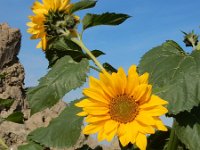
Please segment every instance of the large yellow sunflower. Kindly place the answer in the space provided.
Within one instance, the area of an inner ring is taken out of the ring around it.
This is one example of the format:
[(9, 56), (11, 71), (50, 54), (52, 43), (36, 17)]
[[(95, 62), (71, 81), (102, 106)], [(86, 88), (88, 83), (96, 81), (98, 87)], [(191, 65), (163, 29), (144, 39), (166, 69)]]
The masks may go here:
[(116, 134), (117, 135), (122, 145), (125, 146), (129, 143), (135, 144), (142, 150), (146, 150), (147, 140), (146, 135), (155, 133), (155, 129), (166, 131), (168, 130), (163, 124), (159, 117), (169, 111), (162, 105), (166, 105), (168, 102), (153, 94), (152, 93), (152, 86), (148, 84), (148, 80), (149, 74), (145, 72), (143, 75), (139, 76), (136, 70), (136, 66), (134, 65), (130, 67), (127, 77), (122, 68), (119, 68), (117, 73), (110, 74), (105, 71), (102, 73), (100, 73), (100, 78), (99, 80), (93, 77), (89, 77), (89, 85), (90, 87), (83, 90), (84, 94), (87, 98), (75, 104), (77, 105), (75, 106), (82, 107), (83, 111), (76, 115), (82, 116), (86, 116), (85, 120), (88, 124), (83, 131), (84, 134), (93, 134), (98, 132), (98, 140), (101, 141), (105, 139), (110, 142)]
[(74, 15), (70, 14), (70, 9), (72, 8), (72, 4), (70, 4), (70, 0), (42, 0), (43, 4), (38, 1), (34, 2), (33, 7), (32, 5), (32, 10), (34, 14), (33, 16), (29, 16), (29, 19), (32, 21), (27, 23), (27, 26), (31, 27), (26, 31), (32, 34), (31, 39), (40, 39), (42, 40), (38, 43), (37, 48), (41, 48), (45, 50), (47, 46), (47, 41), (48, 37), (56, 36), (60, 33), (64, 31), (63, 27), (64, 28), (67, 29), (71, 35), (75, 36), (76, 34), (75, 26), (79, 21), (79, 17)]

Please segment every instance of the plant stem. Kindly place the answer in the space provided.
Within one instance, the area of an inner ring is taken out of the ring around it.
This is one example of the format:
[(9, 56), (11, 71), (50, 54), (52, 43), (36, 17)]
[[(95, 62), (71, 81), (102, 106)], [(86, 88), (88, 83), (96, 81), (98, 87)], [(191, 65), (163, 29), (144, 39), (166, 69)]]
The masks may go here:
[(176, 121), (174, 119), (173, 123), (172, 130), (171, 128), (170, 138), (168, 143), (167, 150), (177, 150), (178, 149), (179, 141), (179, 140), (175, 132)]
[(91, 52), (84, 44), (81, 40), (79, 40), (76, 38), (71, 38), (71, 40), (80, 46), (88, 55), (100, 69), (101, 71), (105, 70), (101, 64)]
[(93, 66), (89, 66), (90, 68), (96, 71), (101, 73), (102, 71), (99, 69)]

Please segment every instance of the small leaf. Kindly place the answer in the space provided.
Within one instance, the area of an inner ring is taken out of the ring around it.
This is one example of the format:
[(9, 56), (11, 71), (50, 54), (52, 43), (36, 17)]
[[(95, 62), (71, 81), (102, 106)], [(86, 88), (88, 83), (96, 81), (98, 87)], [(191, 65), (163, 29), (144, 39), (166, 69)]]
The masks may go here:
[[(99, 50), (92, 50), (91, 53), (96, 57), (98, 57), (102, 55), (105, 55), (105, 53)], [(89, 56), (86, 57), (91, 58)]]
[(82, 23), (83, 21), (83, 28), (84, 30), (91, 27), (99, 25), (118, 25), (122, 23), (127, 19), (131, 17), (126, 14), (122, 14), (110, 13), (97, 14), (89, 14), (89, 13), (83, 18)]
[(190, 54), (185, 53), (183, 49), (174, 41), (168, 41), (160, 46), (159, 46), (152, 49), (145, 54), (142, 58), (139, 65), (139, 71), (142, 75), (145, 71), (150, 73), (150, 83), (153, 84), (153, 92), (169, 102), (167, 106), (170, 114), (177, 114), (185, 110), (190, 111), (194, 106), (198, 106), (200, 102), (200, 79), (199, 81), (200, 75), (200, 51), (194, 51)]
[(30, 88), (27, 93), (28, 97), (28, 99), (31, 109), (31, 114), (44, 110), (45, 108), (49, 108), (51, 107), (59, 101), (64, 95), (72, 90), (77, 88), (84, 84), (86, 80), (88, 69), (89, 67), (88, 60), (84, 59), (79, 63), (76, 62), (72, 60), (72, 58), (68, 56), (64, 56), (56, 62), (56, 63), (48, 73), (47, 75), (39, 80), (39, 85), (33, 88)]
[(190, 111), (192, 112), (188, 112), (186, 111), (181, 113), (175, 116), (176, 120), (178, 124), (178, 125), (175, 126), (176, 133), (178, 137), (181, 141), (183, 143), (184, 143), (189, 150), (196, 150), (200, 149), (199, 138), (200, 140), (200, 117), (199, 119), (200, 113), (200, 106), (196, 107), (195, 107)]
[(91, 0), (84, 0), (80, 1), (76, 3), (74, 3), (70, 11), (70, 13), (73, 13), (80, 10), (91, 8), (95, 6), (97, 1)]
[(81, 111), (82, 110), (74, 105), (74, 104), (79, 101), (77, 100), (75, 101), (65, 108), (59, 116), (51, 121), (50, 124), (46, 127), (39, 128), (35, 130), (28, 135), (28, 139), (31, 140), (32, 140), (48, 147), (62, 148), (66, 147), (70, 147), (75, 145), (79, 137), (81, 132), (81, 128), (83, 121), (83, 117), (80, 117), (76, 115), (77, 113)]
[(113, 72), (117, 72), (117, 69), (116, 69), (108, 63), (106, 62), (107, 63), (103, 63), (103, 67), (107, 70), (105, 71), (112, 73)]
[(58, 60), (63, 57), (67, 55), (71, 56), (75, 61), (80, 62), (82, 58), (83, 58), (85, 54), (83, 53), (81, 48), (75, 43), (65, 37), (61, 36), (61, 37), (54, 38), (49, 41), (49, 46), (45, 53), (46, 55), (46, 57), (49, 61), (49, 68), (51, 68), (56, 62)]
[(32, 142), (29, 143), (25, 145), (20, 145), (18, 148), (18, 150), (44, 150), (44, 147), (36, 143)]
[(0, 110), (5, 109), (6, 109), (6, 110), (10, 108), (14, 101), (13, 99), (1, 99), (0, 97)]
[(5, 120), (17, 123), (23, 124), (24, 116), (23, 118), (23, 113), (21, 112), (15, 112), (13, 113), (6, 118), (5, 119)]

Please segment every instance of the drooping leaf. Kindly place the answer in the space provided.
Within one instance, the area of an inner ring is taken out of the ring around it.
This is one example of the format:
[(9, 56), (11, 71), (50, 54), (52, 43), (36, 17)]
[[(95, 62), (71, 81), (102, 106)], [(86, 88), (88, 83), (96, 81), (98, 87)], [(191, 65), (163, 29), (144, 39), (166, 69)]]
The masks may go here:
[(194, 51), (190, 54), (185, 53), (183, 49), (179, 45), (173, 41), (168, 41), (160, 46), (159, 46), (152, 49), (145, 54), (142, 58), (139, 65), (139, 71), (141, 74), (145, 72), (150, 72), (150, 83), (152, 83), (154, 92), (161, 97), (169, 102), (168, 109), (170, 114), (177, 114), (180, 112), (185, 110), (190, 111), (193, 107), (198, 105), (200, 102), (200, 62), (200, 51)]
[[(96, 57), (98, 57), (102, 55), (105, 55), (105, 53), (99, 50), (92, 50), (91, 53)], [(88, 56), (87, 56), (88, 58), (90, 57)]]
[(80, 1), (76, 3), (74, 3), (70, 11), (70, 13), (73, 13), (80, 10), (91, 8), (95, 6), (97, 1), (91, 0), (84, 0)]
[(199, 138), (200, 140), (200, 106), (196, 107), (195, 107), (189, 112), (185, 111), (181, 113), (176, 116), (175, 117), (178, 124), (178, 125), (175, 126), (176, 133), (178, 137), (181, 141), (181, 142), (185, 144), (186, 147), (190, 150), (196, 150), (200, 149)]
[(106, 12), (108, 13), (98, 14), (89, 14), (91, 13), (86, 14), (82, 21), (83, 23), (83, 28), (84, 30), (91, 27), (99, 25), (118, 25), (122, 23), (127, 19), (130, 17), (130, 16), (126, 14), (122, 14), (110, 13)]
[(0, 110), (5, 109), (9, 109), (13, 103), (15, 101), (12, 99), (1, 99), (0, 97)]
[(117, 69), (116, 69), (108, 63), (106, 62), (107, 63), (103, 63), (103, 67), (107, 70), (105, 71), (112, 73), (113, 72), (117, 72)]
[(20, 145), (18, 148), (18, 150), (44, 150), (44, 147), (34, 142), (29, 142), (28, 144), (24, 145)]
[(23, 113), (18, 111), (16, 112), (14, 112), (11, 114), (6, 118), (5, 119), (5, 120), (17, 123), (19, 123), (23, 124), (24, 121), (22, 120), (24, 120)]
[(83, 117), (80, 117), (76, 115), (77, 113), (81, 111), (82, 110), (74, 105), (74, 104), (79, 101), (77, 100), (75, 101), (65, 108), (59, 116), (51, 121), (50, 124), (46, 127), (39, 128), (30, 133), (28, 137), (29, 140), (32, 140), (48, 147), (62, 148), (66, 147), (70, 147), (74, 145), (77, 141), (79, 137), (81, 132), (81, 128), (83, 121)]
[(30, 88), (27, 93), (28, 99), (31, 109), (31, 114), (33, 114), (40, 111), (51, 107), (59, 101), (66, 93), (83, 85), (86, 80), (86, 74), (88, 70), (88, 60), (84, 59), (79, 63), (75, 62), (72, 58), (68, 56), (64, 56), (56, 62), (56, 63), (48, 73), (45, 77), (42, 77), (39, 81), (39, 85), (33, 88)]
[(80, 62), (83, 57), (84, 59), (84, 55), (86, 55), (83, 53), (81, 48), (75, 43), (65, 37), (61, 36), (61, 37), (54, 38), (49, 41), (49, 45), (48, 48), (45, 53), (47, 58), (49, 62), (49, 68), (53, 66), (56, 62), (59, 59), (67, 55), (71, 56), (75, 61)]

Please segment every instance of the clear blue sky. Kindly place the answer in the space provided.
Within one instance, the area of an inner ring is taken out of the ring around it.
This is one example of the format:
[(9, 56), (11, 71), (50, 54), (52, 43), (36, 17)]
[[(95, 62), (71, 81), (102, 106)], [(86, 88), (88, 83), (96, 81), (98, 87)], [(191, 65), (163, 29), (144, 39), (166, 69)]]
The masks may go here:
[[(178, 43), (182, 43), (183, 37), (182, 33), (179, 31), (184, 31), (188, 32), (194, 29), (199, 33), (200, 19), (200, 13), (199, 9), (200, 5), (200, 0), (194, 0), (190, 1), (188, 0), (99, 0), (95, 8), (77, 13), (82, 17), (86, 12), (95, 13), (101, 13), (109, 11), (109, 12), (126, 13), (133, 17), (129, 19), (126, 22), (119, 26), (113, 27), (105, 26), (101, 26), (87, 30), (84, 35), (84, 40), (89, 49), (99, 49), (105, 52), (107, 55), (100, 58), (101, 63), (107, 61), (117, 68), (121, 66), (127, 70), (131, 64), (138, 64), (141, 56), (150, 49), (170, 39), (177, 41)], [(48, 64), (43, 53), (40, 49), (36, 49), (35, 47), (38, 41), (29, 40), (30, 35), (25, 31), (27, 30), (26, 23), (29, 21), (27, 17), (32, 14), (30, 8), (35, 0), (1, 0), (0, 11), (0, 23), (7, 22), (12, 27), (19, 28), (23, 36), (21, 50), (19, 56), (21, 63), (25, 66), (26, 76), (25, 82), (26, 86), (32, 86), (37, 84), (37, 80), (45, 74), (46, 74)]]

